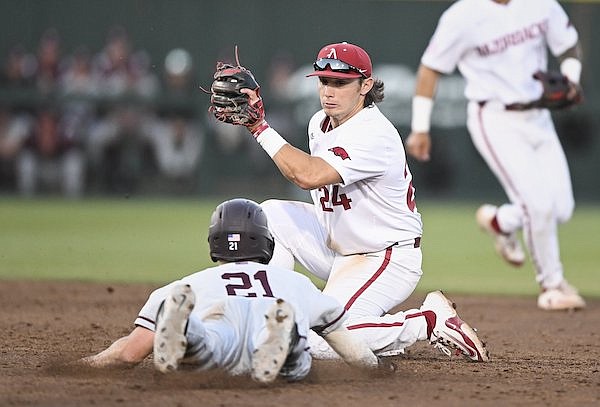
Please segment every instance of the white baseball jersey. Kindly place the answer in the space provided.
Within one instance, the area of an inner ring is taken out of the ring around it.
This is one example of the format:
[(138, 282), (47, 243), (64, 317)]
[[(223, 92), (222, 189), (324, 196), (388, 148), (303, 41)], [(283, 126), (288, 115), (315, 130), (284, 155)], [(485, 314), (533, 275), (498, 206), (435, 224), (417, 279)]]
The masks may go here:
[(265, 265), (253, 262), (238, 262), (225, 264), (192, 274), (155, 290), (149, 297), (135, 321), (135, 325), (143, 327), (154, 331), (156, 314), (162, 301), (166, 298), (172, 287), (183, 283), (191, 286), (197, 298), (193, 313), (203, 319), (214, 309), (215, 304), (230, 297), (261, 298), (282, 298), (293, 306), (296, 313), (296, 318), (302, 326), (306, 320), (307, 326), (325, 334), (338, 327), (345, 318), (343, 307), (334, 299), (321, 293), (307, 277), (295, 272), (270, 265)]
[(411, 173), (406, 162), (404, 148), (399, 134), (392, 123), (373, 105), (362, 110), (338, 127), (328, 130), (326, 116), (322, 109), (311, 118), (308, 126), (310, 155), (321, 157), (337, 171), (343, 180), (342, 184), (330, 185), (310, 191), (320, 223), (328, 231), (328, 246), (336, 252), (345, 255), (380, 251), (397, 242), (408, 242), (422, 235), (422, 222), (415, 204)]
[(500, 4), (490, 0), (461, 0), (456, 2), (445, 11), (421, 60), (422, 64), (441, 73), (450, 73), (457, 67), (466, 80), (465, 96), (472, 101), (487, 101), (494, 100), (507, 104), (530, 101), (539, 98), (542, 88), (540, 82), (532, 78), (532, 74), (538, 70), (547, 71), (547, 47), (555, 57), (577, 44), (578, 35), (561, 6), (554, 0), (512, 0), (505, 4)]
[(189, 317), (186, 331), (187, 347), (184, 363), (194, 365), (197, 370), (222, 369), (234, 375), (248, 373), (251, 369), (252, 354), (266, 338), (267, 333), (265, 315), (277, 297), (282, 298), (294, 308), (296, 326), (299, 338), (292, 348), (284, 369), (287, 380), (298, 380), (307, 375), (311, 365), (311, 359), (306, 342), (310, 328), (323, 335), (341, 327), (347, 317), (344, 308), (333, 298), (321, 293), (307, 277), (289, 270), (252, 262), (239, 262), (226, 264), (204, 270), (178, 280), (156, 290), (150, 295), (135, 321), (135, 325), (155, 331), (156, 316), (160, 306), (175, 285), (189, 284), (194, 292), (196, 303)]
[[(408, 298), (416, 286), (422, 274), (421, 268), (422, 254), (418, 243), (422, 233), (421, 217), (416, 208), (411, 174), (408, 167), (401, 138), (397, 131), (376, 106), (371, 106), (363, 109), (341, 125), (332, 129), (323, 110), (318, 112), (311, 118), (308, 128), (310, 155), (321, 157), (337, 171), (343, 180), (340, 184), (330, 185), (311, 191), (313, 205), (304, 202), (269, 200), (261, 204), (269, 220), (269, 227), (276, 241), (272, 263), (291, 268), (296, 260), (316, 276), (327, 281), (323, 292), (337, 299), (348, 312), (347, 327), (374, 351), (393, 351), (425, 338), (425, 321), (416, 310), (414, 314), (399, 313), (392, 315), (383, 315)], [(309, 336), (310, 353), (319, 357), (336, 355), (328, 345), (317, 340), (318, 336)]]

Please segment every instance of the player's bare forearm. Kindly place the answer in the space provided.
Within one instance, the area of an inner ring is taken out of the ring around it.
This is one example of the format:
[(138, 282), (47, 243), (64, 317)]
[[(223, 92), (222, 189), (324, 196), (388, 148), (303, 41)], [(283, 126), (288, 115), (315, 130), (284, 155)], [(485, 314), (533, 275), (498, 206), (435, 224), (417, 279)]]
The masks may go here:
[(97, 354), (86, 357), (80, 359), (81, 363), (93, 367), (101, 368), (105, 367), (118, 366), (124, 366), (128, 364), (121, 362), (119, 356), (125, 345), (128, 340), (128, 336), (124, 337), (120, 338), (111, 344), (109, 347)]
[(368, 347), (365, 343), (354, 336), (345, 328), (341, 328), (327, 334), (324, 338), (331, 347), (349, 364), (357, 367), (378, 368), (378, 360), (374, 353)]
[(413, 105), (412, 120), (411, 124), (412, 130), (406, 141), (406, 148), (409, 155), (420, 161), (430, 161), (431, 140), (429, 135), (430, 117), (434, 98), (440, 73), (422, 64), (418, 68), (415, 91), (415, 97), (413, 100)]
[(421, 96), (433, 99), (436, 91), (437, 85), (439, 79), (440, 73), (422, 64), (418, 68), (416, 79), (415, 95)]
[(113, 342), (108, 348), (97, 354), (80, 359), (80, 363), (93, 367), (101, 368), (110, 367), (127, 367), (134, 366), (142, 361), (152, 352), (154, 333), (144, 328), (136, 327), (132, 333)]
[(327, 185), (336, 184), (343, 181), (337, 171), (321, 158), (312, 156), (297, 148), (287, 144), (281, 148), (277, 154), (273, 157), (273, 160), (283, 175), (289, 180), (301, 188), (307, 190), (318, 188)]
[[(334, 169), (321, 158), (312, 156), (301, 150), (289, 144), (285, 144), (281, 148), (272, 158), (275, 163), (284, 177), (301, 188), (307, 190), (318, 188), (323, 186), (342, 182), (341, 178), (335, 169)], [(250, 104), (256, 103), (259, 99), (257, 92), (247, 89), (242, 89), (242, 93), (248, 95)], [(256, 130), (263, 124), (259, 123), (249, 128), (250, 132), (254, 134)]]

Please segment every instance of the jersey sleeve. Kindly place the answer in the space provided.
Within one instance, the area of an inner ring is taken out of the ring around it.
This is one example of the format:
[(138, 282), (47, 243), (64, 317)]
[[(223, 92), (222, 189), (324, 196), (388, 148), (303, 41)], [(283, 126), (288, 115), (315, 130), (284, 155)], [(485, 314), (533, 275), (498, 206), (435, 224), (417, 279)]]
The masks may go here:
[(466, 50), (467, 46), (464, 40), (470, 36), (464, 34), (466, 23), (459, 18), (459, 14), (454, 6), (443, 13), (424, 53), (421, 59), (422, 64), (436, 71), (447, 74), (452, 73), (455, 69), (461, 57)]
[(578, 38), (578, 34), (575, 28), (571, 23), (569, 18), (560, 4), (556, 0), (551, 0), (551, 5), (549, 14), (548, 29), (546, 35), (546, 40), (551, 53), (555, 56), (560, 55), (577, 44)]
[(161, 304), (167, 296), (174, 284), (178, 283), (177, 281), (157, 289), (151, 293), (146, 302), (138, 314), (138, 315), (134, 322), (134, 326), (139, 326), (155, 332), (156, 316)]

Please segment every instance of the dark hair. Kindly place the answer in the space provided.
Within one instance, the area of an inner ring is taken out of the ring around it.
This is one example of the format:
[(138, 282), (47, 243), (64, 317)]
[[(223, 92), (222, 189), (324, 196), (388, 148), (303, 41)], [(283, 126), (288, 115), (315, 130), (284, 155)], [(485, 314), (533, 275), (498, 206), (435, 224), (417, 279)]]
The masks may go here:
[[(366, 94), (364, 102), (364, 108), (374, 103), (378, 103), (383, 101), (384, 97), (384, 84), (382, 80), (374, 78), (374, 84), (370, 91)], [(362, 83), (365, 79), (360, 79), (360, 83)]]

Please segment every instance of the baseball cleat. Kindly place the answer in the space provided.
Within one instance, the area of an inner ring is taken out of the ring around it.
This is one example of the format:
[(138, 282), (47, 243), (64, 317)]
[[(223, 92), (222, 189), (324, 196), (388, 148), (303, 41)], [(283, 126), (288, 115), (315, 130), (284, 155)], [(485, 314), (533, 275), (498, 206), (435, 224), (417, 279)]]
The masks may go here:
[(546, 289), (538, 296), (538, 307), (544, 310), (570, 310), (581, 309), (586, 306), (585, 302), (578, 292), (576, 288), (572, 286), (564, 279), (558, 287), (550, 289)]
[(427, 295), (420, 309), (424, 313), (428, 312), (433, 312), (433, 318), (428, 318), (428, 331), (430, 343), (438, 350), (450, 357), (454, 354), (463, 356), (469, 360), (480, 362), (485, 362), (489, 361), (489, 353), (485, 346), (478, 337), (475, 330), (469, 326), (466, 322), (462, 321), (455, 310), (455, 305), (445, 297), (441, 291), (434, 291)]
[(275, 380), (284, 364), (288, 356), (295, 326), (295, 319), (293, 307), (282, 299), (278, 299), (270, 308), (265, 315), (266, 321), (266, 327), (268, 334), (266, 339), (262, 344), (257, 347), (252, 356), (251, 367), (251, 377), (255, 380), (264, 383), (269, 383)]
[(476, 211), (476, 220), (480, 227), (494, 238), (495, 242), (495, 250), (502, 258), (510, 264), (516, 267), (522, 266), (525, 261), (525, 254), (521, 245), (517, 237), (516, 233), (505, 234), (500, 231), (495, 220), (498, 209), (496, 206), (488, 204), (484, 204)]
[(177, 370), (178, 367), (185, 354), (187, 347), (187, 340), (185, 334), (188, 319), (194, 307), (195, 301), (195, 296), (190, 286), (186, 285), (179, 285), (174, 287), (161, 306), (158, 313), (153, 347), (154, 357), (154, 364), (157, 369), (164, 373)]

